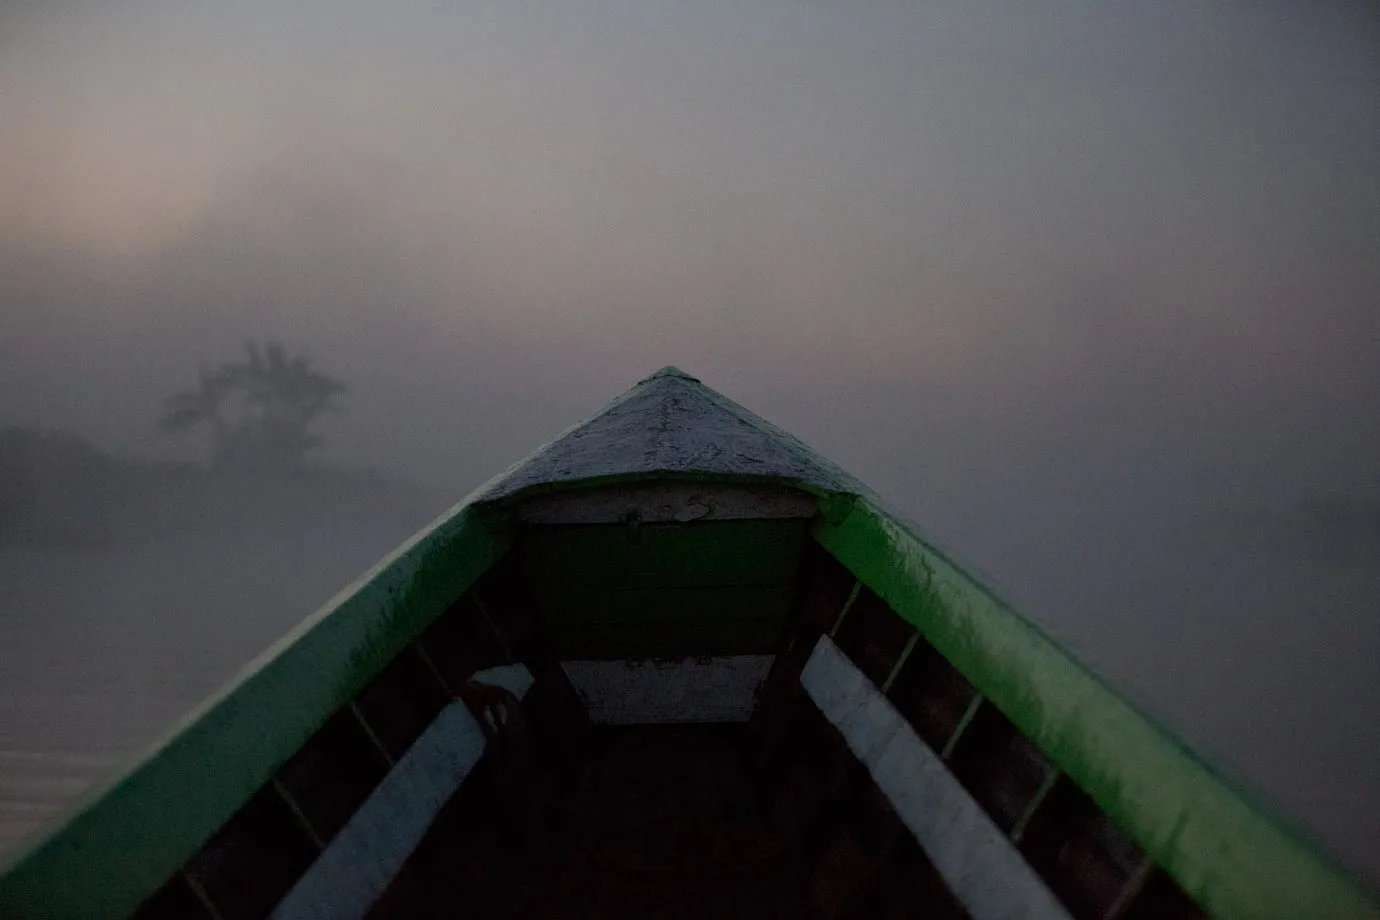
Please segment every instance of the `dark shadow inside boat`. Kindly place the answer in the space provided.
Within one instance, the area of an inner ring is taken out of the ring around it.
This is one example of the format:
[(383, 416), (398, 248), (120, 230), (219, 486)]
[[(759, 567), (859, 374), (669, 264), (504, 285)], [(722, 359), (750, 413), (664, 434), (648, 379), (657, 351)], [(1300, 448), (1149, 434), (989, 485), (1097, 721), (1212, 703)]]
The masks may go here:
[(770, 673), (754, 693), (755, 705), (747, 722), (605, 725), (591, 723), (589, 703), (555, 661), (540, 630), (523, 631), (516, 569), (500, 567), (479, 588), (494, 623), (537, 678), (521, 705), (521, 720), (493, 733), (482, 760), (447, 805), (370, 916), (377, 919), (410, 917), (748, 917), (761, 918), (966, 917), (874, 780), (800, 686), (800, 673), (812, 649), (847, 600), (853, 579), (815, 548), (807, 547), (791, 615), (776, 640)]
[[(804, 724), (768, 758), (751, 726), (740, 724), (592, 727), (568, 755), (534, 762), (530, 756), (550, 752), (540, 738), (517, 756), (496, 744), (444, 810), (397, 879), (369, 916), (376, 918), (429, 917), (783, 917), (964, 916), (855, 758)], [(788, 758), (798, 766), (775, 779), (765, 773)]]
[(502, 755), (483, 761), (445, 810), (371, 917), (447, 916), (460, 903), (468, 915), (546, 917), (595, 916), (808, 916), (800, 892), (803, 882), (798, 842), (773, 827), (742, 764), (742, 725), (607, 727), (590, 730), (579, 763), (551, 764), (522, 772), (521, 781)]

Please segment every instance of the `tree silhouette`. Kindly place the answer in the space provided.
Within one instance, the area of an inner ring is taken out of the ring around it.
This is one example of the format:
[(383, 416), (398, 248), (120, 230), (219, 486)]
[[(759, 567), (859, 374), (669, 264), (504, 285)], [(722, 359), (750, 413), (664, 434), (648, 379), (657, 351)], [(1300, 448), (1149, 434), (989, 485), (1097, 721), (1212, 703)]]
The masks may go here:
[(199, 371), (199, 386), (195, 389), (186, 390), (172, 395), (165, 400), (164, 413), (159, 422), (159, 427), (170, 433), (182, 433), (204, 424), (212, 425), (218, 451), (227, 436), (227, 425), (222, 406), (226, 391), (223, 381), (203, 364)]
[(322, 441), (308, 430), (321, 415), (337, 407), (345, 388), (340, 381), (313, 368), (305, 356), (289, 357), (281, 343), (269, 342), (262, 348), (252, 340), (246, 344), (247, 361), (225, 363), (213, 372), (202, 366), (197, 387), (168, 396), (158, 426), (171, 433), (183, 433), (202, 426), (211, 426), (214, 439), (213, 455), (217, 464), (295, 466)]

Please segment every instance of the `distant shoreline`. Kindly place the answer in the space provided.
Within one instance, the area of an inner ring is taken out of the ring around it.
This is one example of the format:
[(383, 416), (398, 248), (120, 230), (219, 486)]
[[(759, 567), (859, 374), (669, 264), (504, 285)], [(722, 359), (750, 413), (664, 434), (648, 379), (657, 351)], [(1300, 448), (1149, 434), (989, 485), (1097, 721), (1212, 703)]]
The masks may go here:
[(446, 496), (391, 479), (371, 470), (346, 468), (320, 462), (291, 467), (210, 465), (119, 457), (109, 454), (77, 435), (19, 427), (0, 427), (0, 545), (28, 545), (73, 550), (100, 550), (120, 541), (145, 539), (173, 533), (319, 520), (323, 522), (362, 514), (421, 525), (445, 507)]

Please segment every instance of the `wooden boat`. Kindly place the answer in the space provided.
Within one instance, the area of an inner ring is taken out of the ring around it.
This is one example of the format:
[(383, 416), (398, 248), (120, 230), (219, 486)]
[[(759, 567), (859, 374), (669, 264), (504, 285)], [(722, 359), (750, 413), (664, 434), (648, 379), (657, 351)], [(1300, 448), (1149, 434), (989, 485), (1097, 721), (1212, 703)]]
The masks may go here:
[(11, 861), (0, 876), (0, 917), (17, 918), (699, 917), (1250, 918), (1380, 917), (1373, 896), (1303, 838), (1282, 827), (937, 550), (856, 480), (793, 438), (677, 369), (665, 368), (468, 497), (277, 643), (156, 747)]

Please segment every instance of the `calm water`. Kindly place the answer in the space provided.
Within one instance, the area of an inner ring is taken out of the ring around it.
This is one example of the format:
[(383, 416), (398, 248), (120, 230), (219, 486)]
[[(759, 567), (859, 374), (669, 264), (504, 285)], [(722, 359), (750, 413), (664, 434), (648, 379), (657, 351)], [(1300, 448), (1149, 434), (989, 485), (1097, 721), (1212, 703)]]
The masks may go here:
[[(187, 535), (94, 552), (0, 549), (0, 852), (8, 848), (139, 749), (165, 733), (179, 717), (261, 650), (407, 536), (412, 526), (349, 521), (225, 535)], [(1374, 617), (1380, 571), (1334, 573), (1251, 570), (1220, 579), (1220, 596), (1198, 596), (1199, 607), (1218, 614), (1180, 617), (1172, 633), (1150, 615), (1130, 611), (1091, 622), (1050, 623), (1092, 661), (1267, 800), (1305, 822), (1361, 871), (1380, 882), (1380, 853), (1373, 844), (1380, 826), (1380, 784), (1376, 752), (1380, 747), (1380, 618)], [(1247, 613), (1255, 607), (1297, 603), (1298, 617), (1269, 619), (1277, 626), (1261, 630)]]
[(396, 529), (336, 526), (225, 535), (190, 534), (96, 553), (0, 548), (0, 852), (15, 846), (22, 836), (137, 750), (157, 739), (183, 714), (261, 650), (407, 536)]

